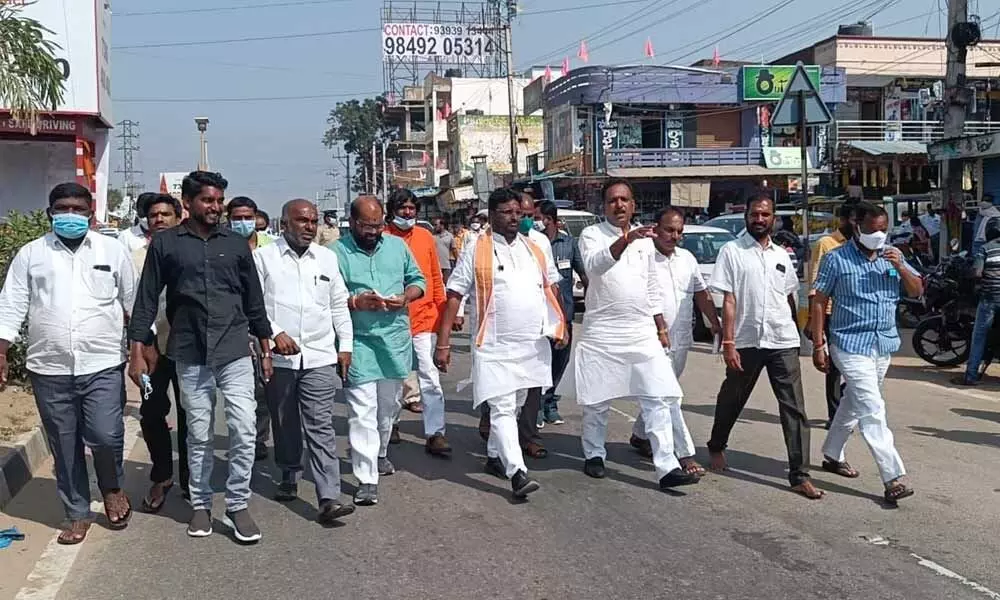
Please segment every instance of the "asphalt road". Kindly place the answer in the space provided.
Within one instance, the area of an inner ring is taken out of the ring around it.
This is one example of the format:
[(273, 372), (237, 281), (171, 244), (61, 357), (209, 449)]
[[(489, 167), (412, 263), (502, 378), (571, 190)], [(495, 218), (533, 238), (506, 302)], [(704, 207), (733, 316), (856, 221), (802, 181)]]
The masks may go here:
[[(310, 485), (300, 486), (302, 500), (286, 506), (271, 500), (270, 463), (259, 464), (254, 473), (252, 508), (265, 537), (254, 547), (238, 546), (219, 522), (212, 537), (195, 540), (184, 535), (189, 510), (175, 490), (160, 516), (137, 514), (125, 532), (111, 532), (98, 525), (78, 552), (49, 545), (60, 513), (51, 478), (39, 478), (0, 515), (0, 529), (13, 521), (29, 533), (29, 539), (0, 553), (0, 598), (87, 600), (128, 599), (385, 598), (447, 598), (500, 597), (524, 599), (601, 598), (877, 598), (881, 599), (1000, 598), (1000, 512), (995, 474), (1000, 452), (1000, 373), (994, 366), (991, 384), (973, 391), (955, 391), (943, 384), (949, 376), (904, 356), (896, 359), (888, 379), (889, 419), (918, 494), (892, 510), (881, 503), (881, 484), (864, 443), (855, 435), (847, 455), (863, 476), (847, 481), (814, 468), (814, 478), (828, 496), (812, 502), (787, 492), (783, 443), (771, 391), (763, 378), (733, 434), (727, 475), (711, 474), (682, 493), (667, 494), (657, 490), (651, 464), (631, 452), (627, 444), (634, 403), (618, 402), (609, 430), (609, 478), (599, 481), (584, 477), (579, 439), (580, 411), (570, 399), (560, 406), (567, 423), (542, 430), (551, 457), (528, 463), (543, 488), (523, 504), (510, 501), (508, 485), (481, 472), (485, 453), (467, 395), (455, 393), (455, 383), (468, 373), (468, 352), (456, 352), (453, 372), (445, 378), (448, 401), (448, 434), (456, 453), (449, 461), (424, 454), (418, 417), (404, 412), (403, 443), (389, 450), (398, 472), (382, 482), (378, 507), (360, 508), (339, 527), (325, 529), (314, 523), (315, 503)], [(723, 366), (702, 349), (692, 354), (682, 383), (686, 392), (685, 412), (702, 460)], [(127, 460), (128, 490), (137, 505), (147, 486), (148, 455), (140, 438)], [(808, 409), (817, 425), (824, 412), (821, 376), (802, 359)], [(221, 417), (217, 438), (216, 489), (222, 489), (226, 435)], [(823, 429), (812, 429), (812, 463), (819, 465)], [(338, 432), (346, 432), (345, 407), (338, 405)], [(345, 461), (345, 493), (351, 493), (355, 482)], [(217, 495), (215, 515), (222, 514), (222, 494)]]

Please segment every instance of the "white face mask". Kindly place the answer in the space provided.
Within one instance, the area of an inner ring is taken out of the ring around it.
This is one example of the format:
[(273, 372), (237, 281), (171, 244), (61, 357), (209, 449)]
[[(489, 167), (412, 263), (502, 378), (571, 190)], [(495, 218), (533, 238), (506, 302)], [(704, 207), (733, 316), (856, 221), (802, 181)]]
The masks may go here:
[(481, 225), (477, 222), (474, 222), (470, 224), (470, 229), (474, 232), (476, 232), (480, 230)]
[(885, 245), (887, 234), (886, 232), (878, 231), (868, 234), (862, 233), (859, 229), (857, 237), (859, 243), (864, 247), (870, 250), (877, 251), (882, 249)]
[(545, 230), (545, 226), (542, 220), (534, 220), (533, 225), (534, 229), (539, 232), (544, 232)]
[(393, 220), (393, 224), (397, 227), (402, 230), (407, 231), (413, 228), (415, 224), (416, 220), (414, 219), (405, 219), (399, 216), (395, 216)]

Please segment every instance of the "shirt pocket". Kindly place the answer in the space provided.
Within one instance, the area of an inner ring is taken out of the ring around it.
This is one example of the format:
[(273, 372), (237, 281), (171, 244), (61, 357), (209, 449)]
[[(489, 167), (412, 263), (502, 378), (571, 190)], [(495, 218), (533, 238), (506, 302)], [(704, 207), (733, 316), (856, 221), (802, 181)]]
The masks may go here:
[(321, 307), (325, 307), (329, 305), (330, 301), (331, 287), (332, 283), (328, 278), (324, 279), (322, 275), (317, 280), (313, 290), (313, 300), (315, 304)]
[(102, 300), (109, 300), (117, 297), (117, 279), (116, 275), (110, 271), (105, 271), (94, 267), (89, 275), (88, 284), (90, 291), (95, 298)]

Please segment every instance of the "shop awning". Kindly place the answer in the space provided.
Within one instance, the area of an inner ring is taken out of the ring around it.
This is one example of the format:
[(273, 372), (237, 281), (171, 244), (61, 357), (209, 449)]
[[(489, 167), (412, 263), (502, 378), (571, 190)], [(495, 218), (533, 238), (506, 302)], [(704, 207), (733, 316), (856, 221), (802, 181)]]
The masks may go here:
[(848, 146), (863, 152), (872, 156), (893, 155), (927, 155), (927, 147), (925, 143), (908, 141), (849, 141)]
[[(713, 178), (765, 177), (790, 175), (797, 176), (801, 174), (801, 169), (769, 169), (762, 165), (722, 165), (718, 166), (664, 167), (637, 167), (611, 168), (607, 169), (607, 174), (612, 177), (633, 178), (672, 178), (676, 177)], [(809, 174), (820, 174), (829, 173), (829, 169), (809, 168)]]
[(868, 74), (848, 74), (846, 77), (848, 87), (857, 88), (883, 88), (895, 82), (898, 77), (890, 75)]

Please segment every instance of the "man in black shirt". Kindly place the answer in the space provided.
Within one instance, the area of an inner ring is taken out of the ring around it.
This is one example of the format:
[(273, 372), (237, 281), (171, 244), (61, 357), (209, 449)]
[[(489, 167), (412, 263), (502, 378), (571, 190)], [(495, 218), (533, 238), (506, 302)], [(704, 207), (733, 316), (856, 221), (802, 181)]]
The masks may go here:
[(240, 542), (253, 543), (261, 538), (260, 531), (249, 514), (250, 481), (254, 459), (255, 431), (254, 375), (246, 336), (248, 331), (260, 340), (262, 350), (261, 365), (266, 380), (272, 373), (270, 338), (272, 334), (254, 261), (245, 240), (219, 224), (227, 182), (220, 174), (196, 171), (183, 179), (181, 196), (190, 216), (183, 225), (157, 234), (150, 244), (129, 326), (130, 354), (130, 376), (138, 382), (155, 368), (156, 352), (150, 329), (155, 319), (160, 293), (166, 287), (166, 314), (171, 327), (166, 353), (176, 364), (182, 404), (187, 415), (191, 505), (194, 510), (187, 531), (191, 537), (206, 537), (213, 532), (211, 519), (215, 389), (222, 391), (230, 440), (225, 519)]

